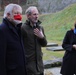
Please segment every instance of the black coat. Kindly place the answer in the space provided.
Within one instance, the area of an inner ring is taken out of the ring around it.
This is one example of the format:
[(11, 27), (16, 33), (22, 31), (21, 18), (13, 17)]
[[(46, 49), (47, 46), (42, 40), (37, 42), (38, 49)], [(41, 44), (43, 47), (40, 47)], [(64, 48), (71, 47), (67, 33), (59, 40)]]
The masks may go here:
[(68, 30), (64, 38), (62, 46), (64, 48), (65, 52), (63, 59), (63, 61), (61, 69), (61, 73), (64, 75), (73, 75), (75, 73), (76, 75), (76, 51), (73, 47), (73, 44), (76, 44), (76, 33), (75, 35), (73, 30), (70, 30), (69, 32)]
[[(27, 61), (27, 65), (26, 65), (28, 73), (30, 73), (30, 75), (32, 74), (36, 74), (37, 75), (38, 73), (42, 73), (44, 69), (43, 66), (43, 62), (42, 57), (43, 55), (41, 49), (42, 46), (46, 46), (47, 44), (46, 37), (42, 38), (44, 39), (41, 39), (34, 35), (34, 30), (33, 32), (34, 29), (30, 24), (29, 20), (28, 22), (27, 20), (25, 24), (23, 24), (22, 28), (22, 32), (24, 41), (24, 45), (26, 50), (25, 54)], [(36, 28), (41, 29), (42, 29), (42, 30), (44, 34), (44, 30), (42, 26), (40, 26), (40, 21), (38, 21), (37, 24)], [(45, 36), (45, 34), (43, 35)]]
[(0, 75), (26, 75), (25, 66), (25, 62), (24, 49), (21, 37), (19, 37), (19, 36), (16, 29), (15, 28), (7, 19), (3, 19), (3, 22), (0, 26)]

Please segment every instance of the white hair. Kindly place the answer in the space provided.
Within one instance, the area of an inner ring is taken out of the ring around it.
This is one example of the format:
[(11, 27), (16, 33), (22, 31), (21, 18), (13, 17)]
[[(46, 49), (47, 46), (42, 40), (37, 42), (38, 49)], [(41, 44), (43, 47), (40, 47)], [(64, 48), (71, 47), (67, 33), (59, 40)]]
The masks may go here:
[(21, 12), (22, 14), (22, 9), (20, 5), (11, 3), (12, 4), (9, 4), (5, 7), (4, 16), (3, 15), (4, 18), (7, 17), (7, 13), (10, 13), (11, 14), (14, 7), (17, 7), (21, 9), (20, 13)]
[(36, 6), (30, 6), (30, 7), (26, 9), (25, 14), (29, 15), (33, 12), (31, 11), (35, 9), (38, 10)]

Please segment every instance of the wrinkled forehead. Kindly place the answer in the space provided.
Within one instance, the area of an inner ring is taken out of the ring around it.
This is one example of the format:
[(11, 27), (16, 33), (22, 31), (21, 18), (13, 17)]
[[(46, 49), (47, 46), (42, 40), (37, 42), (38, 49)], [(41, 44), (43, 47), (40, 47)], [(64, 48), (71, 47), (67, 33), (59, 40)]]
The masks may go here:
[(37, 9), (33, 9), (32, 8), (31, 13), (37, 13), (38, 14), (39, 13)]

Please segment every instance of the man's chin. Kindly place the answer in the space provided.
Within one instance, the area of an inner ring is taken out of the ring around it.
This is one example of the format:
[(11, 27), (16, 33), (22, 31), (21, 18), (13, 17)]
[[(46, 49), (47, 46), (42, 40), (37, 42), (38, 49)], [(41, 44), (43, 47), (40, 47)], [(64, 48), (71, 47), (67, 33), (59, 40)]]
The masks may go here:
[(35, 21), (33, 22), (36, 23), (39, 21), (37, 20)]
[(15, 25), (16, 24), (18, 24), (22, 23), (22, 21), (16, 20), (14, 20)]

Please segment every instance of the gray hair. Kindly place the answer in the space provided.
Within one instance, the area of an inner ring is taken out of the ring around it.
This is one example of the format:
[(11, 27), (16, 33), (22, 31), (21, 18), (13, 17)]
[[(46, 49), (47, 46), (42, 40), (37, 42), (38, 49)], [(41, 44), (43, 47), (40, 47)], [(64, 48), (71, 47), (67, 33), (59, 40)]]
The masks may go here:
[(31, 15), (33, 9), (34, 11), (34, 9), (38, 10), (36, 6), (30, 6), (30, 7), (26, 9), (25, 14), (30, 15)]
[(11, 3), (12, 4), (9, 4), (5, 7), (4, 16), (3, 15), (4, 18), (7, 17), (7, 13), (10, 13), (11, 14), (14, 7), (17, 7), (21, 9), (20, 13), (21, 12), (22, 14), (22, 9), (20, 5)]

